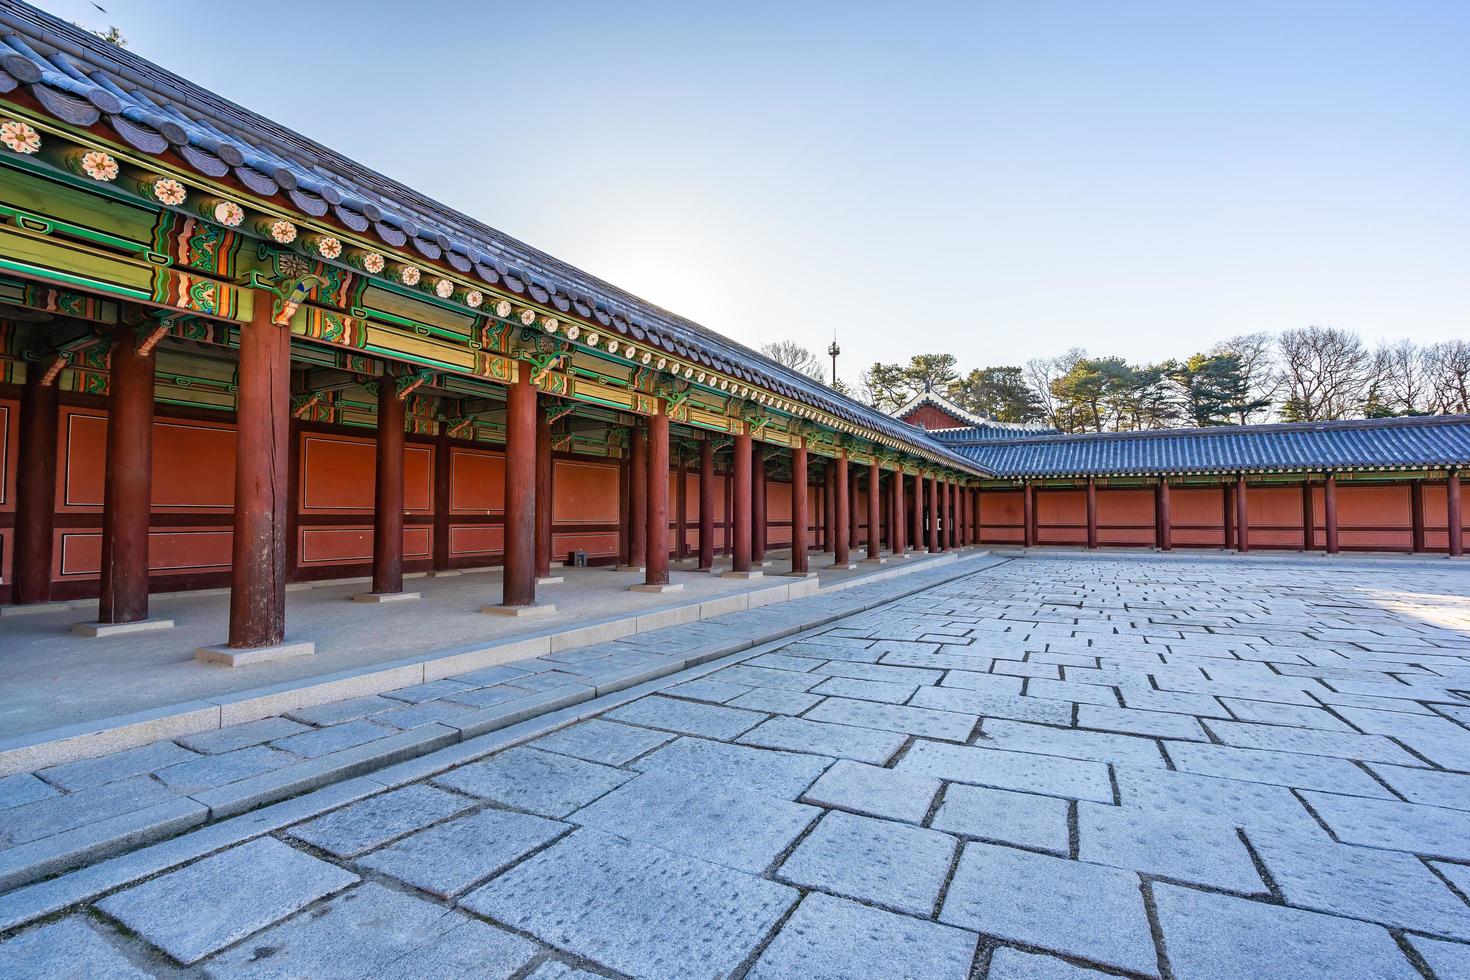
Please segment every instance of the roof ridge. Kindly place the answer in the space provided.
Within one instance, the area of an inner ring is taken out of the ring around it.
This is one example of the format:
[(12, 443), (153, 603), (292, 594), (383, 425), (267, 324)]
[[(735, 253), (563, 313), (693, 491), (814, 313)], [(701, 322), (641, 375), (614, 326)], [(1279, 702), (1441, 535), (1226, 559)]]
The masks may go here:
[[(1036, 443), (1084, 442), (1159, 438), (1166, 439), (1197, 436), (1220, 437), (1233, 435), (1405, 428), (1428, 425), (1470, 424), (1470, 414), (1456, 413), (1436, 415), (1404, 416), (1370, 419), (1321, 420), (1310, 422), (1284, 422), (1178, 428), (1163, 428), (1114, 432), (1042, 433), (1030, 437), (1003, 439), (984, 438), (967, 441), (966, 445), (982, 445), (990, 443), (1009, 445)], [(957, 433), (960, 429), (934, 430)]]

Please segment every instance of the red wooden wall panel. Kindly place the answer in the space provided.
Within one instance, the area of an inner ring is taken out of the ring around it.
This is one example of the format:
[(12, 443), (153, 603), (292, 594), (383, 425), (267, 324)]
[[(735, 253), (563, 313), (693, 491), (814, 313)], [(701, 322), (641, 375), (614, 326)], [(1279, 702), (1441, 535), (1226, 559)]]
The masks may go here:
[[(1024, 509), (1023, 490), (986, 490), (981, 492), (981, 538), (981, 543), (1019, 544), (1024, 541), (1023, 515)], [(914, 504), (909, 498), (912, 493), (912, 486), (906, 488), (905, 496), (907, 507), (911, 508)], [(918, 542), (907, 542), (912, 546)]]
[[(1156, 542), (1154, 494), (1150, 488), (1110, 489), (1101, 487), (1097, 491), (1098, 527), (1098, 543), (1104, 546), (1134, 546), (1153, 547)], [(1085, 494), (1084, 490), (1083, 521), (1083, 541), (1085, 545)]]

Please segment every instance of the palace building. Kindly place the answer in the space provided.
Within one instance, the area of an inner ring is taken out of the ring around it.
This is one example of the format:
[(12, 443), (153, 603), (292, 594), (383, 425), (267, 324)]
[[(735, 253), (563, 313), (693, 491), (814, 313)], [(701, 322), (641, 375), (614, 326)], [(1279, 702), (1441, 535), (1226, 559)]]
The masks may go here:
[(985, 422), (930, 394), (894, 419), (518, 241), (71, 25), (19, 3), (0, 8), (0, 604), (97, 597), (99, 626), (147, 623), (150, 592), (228, 586), (231, 613), (220, 651), (259, 651), (284, 644), (287, 583), (371, 574), (370, 602), (403, 595), (403, 574), (503, 564), (503, 589), (486, 610), (519, 615), (538, 613), (537, 580), (570, 557), (642, 570), (641, 590), (670, 588), (670, 560), (689, 557), (706, 569), (724, 552), (735, 575), (754, 574), (768, 549), (790, 550), (791, 575), (810, 575), (809, 553), (829, 551), (834, 562), (985, 543), (1461, 551), (1459, 467), (1470, 462), (1470, 421), (1461, 417), (1075, 436)]

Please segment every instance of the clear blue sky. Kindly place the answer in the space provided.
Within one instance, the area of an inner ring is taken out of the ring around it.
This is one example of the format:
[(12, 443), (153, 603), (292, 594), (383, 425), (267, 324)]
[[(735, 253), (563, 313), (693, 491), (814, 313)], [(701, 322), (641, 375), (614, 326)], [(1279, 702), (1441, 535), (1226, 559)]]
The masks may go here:
[(1470, 2), (1417, 0), (884, 3), (543, 2), (522, 4), (137, 0), (99, 0), (107, 15), (78, 0), (53, 0), (46, 8), (90, 26), (119, 25), (134, 51), (530, 243), (750, 345), (786, 338), (823, 350), (835, 329), (845, 351), (840, 374), (923, 351), (952, 351), (965, 367), (1017, 362), (1076, 346), (1145, 360), (1190, 353), (1230, 334), (1324, 323), (1360, 331), (1367, 339), (1470, 337)]

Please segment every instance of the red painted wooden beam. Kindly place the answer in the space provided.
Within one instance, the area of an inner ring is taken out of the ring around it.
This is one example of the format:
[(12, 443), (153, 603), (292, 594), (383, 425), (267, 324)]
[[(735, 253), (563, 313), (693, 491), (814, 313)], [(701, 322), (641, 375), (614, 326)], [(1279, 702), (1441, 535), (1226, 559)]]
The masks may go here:
[(939, 522), (940, 508), (937, 479), (931, 475), (927, 482), (928, 540), (928, 552), (935, 553), (941, 550), (939, 540)]
[(894, 488), (889, 496), (894, 502), (894, 543), (891, 548), (895, 555), (900, 555), (907, 551), (907, 536), (905, 532), (908, 521), (908, 512), (904, 504), (904, 470), (895, 470), (891, 478)]
[(734, 534), (732, 566), (734, 572), (749, 572), (751, 567), (752, 541), (751, 531), (752, 509), (752, 439), (747, 431), (734, 436), (733, 525)]
[(1426, 549), (1425, 518), (1423, 484), (1423, 480), (1415, 480), (1410, 484), (1411, 506), (1411, 551), (1415, 553), (1423, 553)]
[(27, 364), (27, 377), (21, 394), (18, 468), (16, 485), (15, 546), (12, 558), (12, 601), (17, 604), (43, 603), (51, 600), (59, 415), (59, 393), (56, 386), (43, 384), (40, 366), (33, 362)]
[(767, 541), (767, 484), (765, 466), (764, 446), (760, 443), (753, 443), (751, 450), (752, 482), (751, 500), (752, 530), (751, 558), (753, 564), (764, 564)]
[(379, 378), (375, 483), (372, 592), (380, 594), (402, 593), (403, 585), (404, 445), (405, 400), (397, 395), (395, 378), (386, 374)]
[(714, 556), (715, 475), (714, 470), (714, 449), (712, 440), (706, 435), (700, 445), (699, 512), (699, 548), (698, 567), (705, 570), (712, 568)]
[(538, 404), (535, 421), (535, 532), (535, 573), (538, 578), (550, 576), (553, 544), (553, 457), (550, 406)]
[(154, 400), (154, 361), (148, 353), (139, 353), (140, 339), (134, 326), (118, 325), (111, 354), (99, 609), (99, 623), (126, 623), (146, 621), (149, 610), (149, 534), (150, 530)]
[(1158, 547), (1163, 551), (1172, 551), (1172, 518), (1170, 488), (1167, 478), (1160, 477), (1156, 488), (1158, 523)]
[(658, 413), (648, 418), (647, 485), (647, 545), (645, 585), (665, 585), (670, 582), (669, 563), (669, 478), (670, 468), (669, 421), (666, 405), (660, 400)]
[(1461, 483), (1458, 471), (1450, 471), (1447, 482), (1447, 516), (1448, 550), (1452, 557), (1463, 556), (1463, 529), (1461, 513)]
[(869, 464), (867, 509), (868, 515), (867, 558), (871, 560), (880, 558), (880, 498), (881, 476), (879, 465), (876, 460)]
[(804, 437), (792, 450), (792, 555), (791, 564), (793, 573), (804, 573), (808, 571), (808, 516), (807, 450)]
[(1303, 481), (1301, 488), (1303, 539), (1303, 551), (1311, 551), (1315, 549), (1314, 490), (1311, 481)]
[(1086, 491), (1086, 548), (1095, 550), (1098, 546), (1098, 513), (1097, 490), (1095, 479), (1090, 477), (1087, 482)]
[(252, 319), (239, 330), (235, 499), (229, 639), (230, 647), (249, 648), (278, 645), (284, 641), (287, 555), (287, 511), (292, 502), (288, 478), (290, 430), (290, 332), (272, 322), (273, 295), (263, 291), (255, 292)]
[(536, 553), (535, 549), (536, 495), (536, 432), (538, 416), (537, 391), (531, 382), (531, 365), (521, 363), (519, 378), (508, 388), (504, 477), (505, 483), (503, 604), (507, 606), (528, 606), (536, 603)]
[(834, 527), (834, 563), (839, 566), (844, 566), (850, 563), (850, 498), (848, 484), (848, 464), (846, 450), (843, 450), (833, 469), (835, 477), (833, 491), (835, 508)]
[(629, 475), (629, 510), (628, 515), (629, 567), (640, 569), (646, 567), (647, 537), (647, 494), (648, 486), (647, 439), (645, 427), (640, 423), (632, 428)]
[(1337, 554), (1339, 550), (1339, 539), (1337, 493), (1337, 482), (1334, 474), (1328, 474), (1324, 483), (1324, 510), (1325, 532), (1325, 546), (1327, 554)]
[(1237, 550), (1242, 553), (1249, 552), (1248, 488), (1245, 476), (1241, 474), (1237, 479), (1235, 494), (1236, 512), (1236, 525)]
[(1023, 545), (1030, 548), (1036, 544), (1035, 488), (1029, 481), (1023, 485)]

